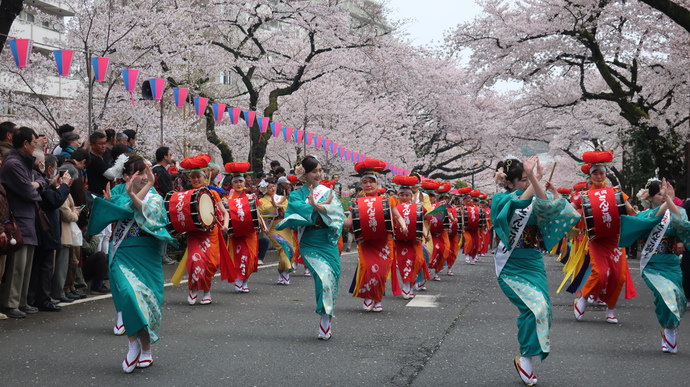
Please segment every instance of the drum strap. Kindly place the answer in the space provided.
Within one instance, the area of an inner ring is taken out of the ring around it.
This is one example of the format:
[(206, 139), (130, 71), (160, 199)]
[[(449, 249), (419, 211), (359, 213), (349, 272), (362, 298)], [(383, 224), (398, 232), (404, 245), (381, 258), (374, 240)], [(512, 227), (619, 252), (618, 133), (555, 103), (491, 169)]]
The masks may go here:
[(667, 209), (662, 219), (652, 230), (648, 238), (642, 251), (640, 262), (640, 271), (642, 271), (656, 251), (666, 232), (670, 224), (671, 216), (670, 210)]
[(532, 210), (532, 204), (523, 209), (516, 209), (510, 221), (509, 228), (510, 226), (510, 232), (509, 239), (510, 249), (506, 248), (505, 244), (501, 241), (497, 248), (495, 256), (495, 266), (497, 278), (500, 274), (510, 256), (512, 249), (517, 245), (530, 217)]

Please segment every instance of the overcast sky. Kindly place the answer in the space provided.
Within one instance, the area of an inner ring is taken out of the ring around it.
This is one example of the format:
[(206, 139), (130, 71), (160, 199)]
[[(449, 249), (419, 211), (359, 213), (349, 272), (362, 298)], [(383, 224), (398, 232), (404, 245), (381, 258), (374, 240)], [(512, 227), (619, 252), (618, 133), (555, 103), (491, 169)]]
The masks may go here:
[(420, 45), (429, 44), (433, 42), (437, 43), (443, 42), (443, 33), (450, 28), (454, 28), (457, 24), (470, 20), (481, 11), (481, 8), (476, 4), (474, 0), (389, 0), (388, 3), (392, 13), (391, 17), (398, 20), (407, 19), (412, 19), (405, 27), (414, 44)]

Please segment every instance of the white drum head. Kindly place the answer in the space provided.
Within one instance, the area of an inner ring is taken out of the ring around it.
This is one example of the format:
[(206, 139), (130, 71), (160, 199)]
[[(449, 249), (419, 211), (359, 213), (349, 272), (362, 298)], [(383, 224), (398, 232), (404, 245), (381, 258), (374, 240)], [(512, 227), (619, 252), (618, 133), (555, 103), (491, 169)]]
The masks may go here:
[(211, 226), (214, 221), (214, 212), (215, 212), (213, 200), (211, 196), (207, 193), (201, 193), (198, 197), (198, 204), (199, 218), (205, 226)]

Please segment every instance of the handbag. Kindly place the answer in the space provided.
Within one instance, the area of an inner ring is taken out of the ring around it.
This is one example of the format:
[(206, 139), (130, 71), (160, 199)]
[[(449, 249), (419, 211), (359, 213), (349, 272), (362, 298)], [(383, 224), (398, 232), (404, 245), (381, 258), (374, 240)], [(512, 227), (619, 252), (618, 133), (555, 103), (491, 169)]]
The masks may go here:
[(51, 228), (50, 220), (44, 210), (42, 210), (37, 202), (34, 203), (36, 203), (37, 213), (37, 222), (41, 231), (46, 232), (50, 230)]
[(72, 237), (72, 246), (74, 246), (81, 247), (83, 243), (83, 236), (82, 232), (77, 223), (78, 222), (70, 222), (71, 233)]
[[(10, 212), (9, 220), (5, 221), (4, 227), (7, 240), (5, 244), (0, 244), (0, 255), (4, 255), (12, 253), (18, 251), (24, 245), (23, 238), (21, 231), (15, 220), (14, 215)], [(11, 242), (14, 241), (14, 244)]]

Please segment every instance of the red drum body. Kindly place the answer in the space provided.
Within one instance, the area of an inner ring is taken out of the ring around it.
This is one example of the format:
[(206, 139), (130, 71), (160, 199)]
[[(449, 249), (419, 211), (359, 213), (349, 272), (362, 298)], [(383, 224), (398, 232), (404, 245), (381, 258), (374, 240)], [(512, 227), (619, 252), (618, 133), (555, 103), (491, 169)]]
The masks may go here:
[(407, 237), (401, 233), (398, 227), (395, 228), (394, 238), (397, 240), (412, 241), (421, 241), (423, 236), (423, 206), (413, 203), (399, 203), (397, 206), (398, 211), (405, 221), (408, 229)]
[(168, 229), (177, 233), (184, 233), (190, 231), (202, 231), (207, 232), (213, 229), (214, 225), (215, 205), (215, 201), (210, 191), (204, 187), (180, 192), (172, 192), (167, 194), (164, 203), (166, 209), (169, 215), (170, 222)]
[(620, 233), (620, 216), (626, 214), (625, 202), (622, 192), (616, 191), (612, 188), (602, 188), (604, 189), (592, 190), (581, 193), (581, 202), (588, 236), (589, 240), (606, 237), (615, 236)]
[(463, 214), (464, 224), (464, 229), (470, 231), (474, 231), (480, 229), (480, 220), (483, 215), (485, 219), (484, 212), (477, 206), (466, 206)]
[(238, 198), (232, 199), (228, 198), (228, 210), (230, 218), (228, 234), (231, 236), (245, 236), (258, 231), (259, 229), (258, 210), (255, 196), (243, 196)]
[(352, 230), (357, 240), (370, 240), (387, 238), (388, 234), (393, 234), (393, 225), (390, 205), (388, 200), (378, 196), (376, 197), (367, 197), (359, 198), (353, 201), (352, 210), (353, 225)]

